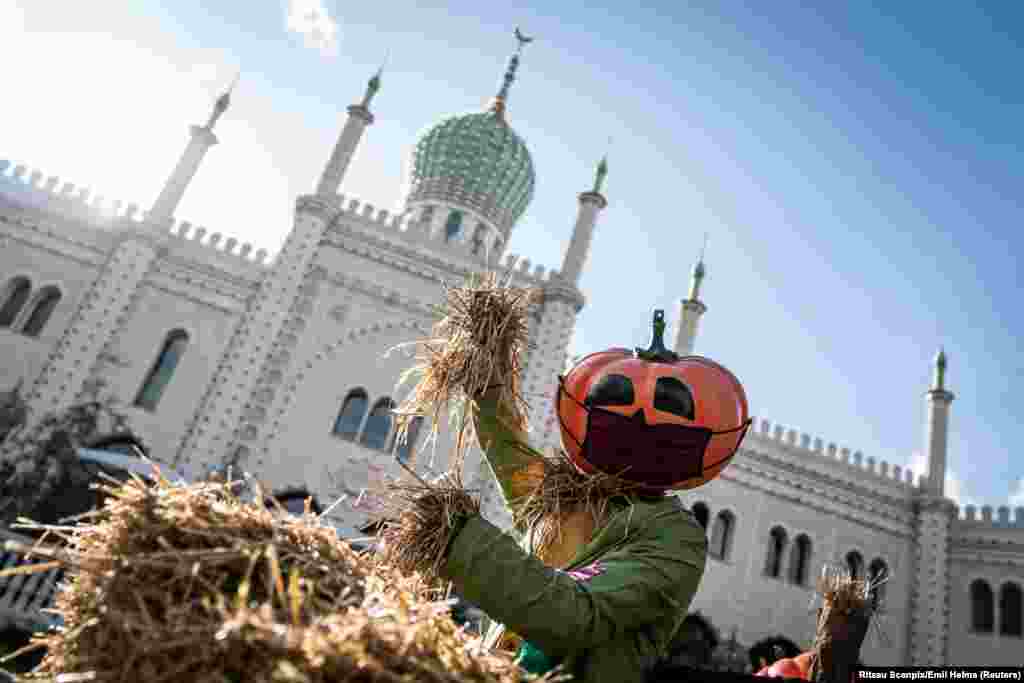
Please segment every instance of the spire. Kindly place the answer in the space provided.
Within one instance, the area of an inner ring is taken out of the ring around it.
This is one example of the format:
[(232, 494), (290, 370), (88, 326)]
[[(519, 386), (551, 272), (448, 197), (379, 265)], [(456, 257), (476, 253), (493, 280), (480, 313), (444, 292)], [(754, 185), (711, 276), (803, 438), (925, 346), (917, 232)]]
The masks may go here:
[(947, 364), (947, 359), (943, 349), (941, 346), (934, 360), (935, 366), (934, 379), (932, 389), (936, 391), (944, 391), (945, 389), (944, 383)]
[(945, 373), (948, 359), (941, 347), (934, 360), (934, 376), (932, 386), (926, 395), (927, 411), (925, 429), (925, 445), (929, 466), (926, 488), (927, 492), (939, 496), (944, 496), (944, 486), (947, 467), (947, 458), (950, 405), (955, 397), (945, 386)]
[(593, 191), (585, 191), (579, 195), (579, 209), (570, 244), (564, 256), (560, 274), (562, 279), (577, 286), (587, 258), (593, 233), (599, 212), (607, 206), (607, 200), (599, 191), (607, 173), (607, 163), (603, 158), (598, 167)]
[(212, 131), (214, 126), (219, 119), (226, 111), (230, 105), (231, 94), (237, 85), (240, 75), (239, 69), (227, 90), (219, 96), (215, 103), (214, 109), (206, 125), (206, 129)]
[(366, 91), (363, 99), (360, 105), (367, 110), (373, 98), (381, 88), (381, 77), (388, 58), (388, 54), (386, 54), (384, 59), (377, 71), (368, 82)]
[(533, 41), (534, 37), (526, 37), (517, 26), (513, 32), (518, 43), (516, 51), (509, 60), (508, 66), (503, 78), (503, 83), (498, 93), (490, 106), (490, 110), (503, 119), (511, 86), (515, 80), (516, 73), (519, 63), (519, 57), (525, 45)]
[(594, 187), (592, 191), (596, 194), (600, 194), (606, 177), (608, 172), (607, 154), (602, 157), (602, 158), (597, 167)]
[(380, 88), (384, 63), (369, 80), (363, 99), (359, 104), (350, 105), (347, 109), (348, 115), (347, 119), (317, 186), (316, 195), (323, 197), (332, 197), (337, 194), (354, 153), (360, 142), (366, 127), (374, 123), (374, 117), (369, 108), (369, 104)]
[(692, 276), (691, 287), (689, 295), (689, 300), (694, 301), (699, 301), (700, 297), (700, 288), (705, 276), (704, 254), (705, 254), (708, 237), (708, 233), (705, 233), (704, 241), (697, 261), (692, 272)]
[(172, 220), (178, 206), (209, 148), (219, 142), (213, 131), (214, 126), (230, 105), (231, 94), (237, 84), (240, 73), (237, 73), (229, 88), (217, 98), (212, 112), (205, 126), (194, 125), (190, 127), (191, 138), (189, 143), (163, 187), (148, 214), (147, 220), (158, 225)]
[(697, 260), (692, 272), (691, 286), (688, 297), (679, 302), (679, 318), (674, 349), (677, 354), (685, 356), (693, 353), (700, 320), (707, 308), (700, 300), (700, 290), (705, 274), (704, 258), (708, 237), (705, 232), (704, 241)]

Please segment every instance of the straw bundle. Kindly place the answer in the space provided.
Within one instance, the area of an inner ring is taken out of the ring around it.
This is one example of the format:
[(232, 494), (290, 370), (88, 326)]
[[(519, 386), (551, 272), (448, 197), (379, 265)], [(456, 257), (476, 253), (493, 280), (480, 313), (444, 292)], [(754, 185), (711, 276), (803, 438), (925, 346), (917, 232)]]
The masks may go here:
[(313, 515), (289, 516), (238, 500), (228, 483), (203, 483), (183, 487), (160, 481), (152, 486), (136, 479), (117, 487), (103, 487), (109, 497), (103, 509), (77, 527), (47, 527), (47, 533), (65, 538), (63, 550), (33, 550), (69, 570), (70, 582), (58, 592), (55, 608), (64, 617), (65, 629), (36, 641), (49, 649), (34, 679), (55, 680), (140, 681), (258, 681), (319, 683), (328, 681), (391, 682), (397, 681), (506, 683), (521, 679), (510, 657), (472, 652), (480, 644), (455, 626), (446, 613), (448, 605), (423, 588), (421, 577), (404, 575), (370, 557), (357, 554)]
[(501, 399), (512, 408), (514, 422), (526, 425), (527, 404), (521, 393), (519, 377), (528, 340), (528, 307), (535, 300), (536, 290), (510, 287), (511, 271), (502, 281), (496, 272), (471, 276), (463, 287), (445, 286), (444, 304), (437, 309), (441, 319), (434, 325), (431, 338), (411, 343), (417, 347), (416, 364), (403, 374), (400, 384), (418, 380), (407, 399), (395, 410), (398, 425), (397, 440), (400, 445), (405, 443), (409, 426), (415, 416), (428, 416), (432, 422), (431, 437), (436, 438), (443, 411), (449, 409), (451, 422), (457, 436), (453, 469), (460, 465), (467, 445), (471, 442), (472, 421), (469, 417), (468, 402), (482, 394), (490, 385), (501, 384)]
[(875, 590), (888, 579), (882, 576), (869, 580), (853, 578), (847, 569), (825, 565), (818, 581), (817, 591), (822, 603), (819, 610), (813, 649), (815, 655), (810, 674), (811, 679), (822, 683), (848, 681), (858, 661), (861, 648), (873, 616), (878, 612), (879, 606), (874, 598)]
[(385, 523), (382, 535), (382, 556), (385, 562), (406, 573), (418, 572), (432, 580), (436, 578), (449, 544), (460, 529), (462, 520), (480, 513), (480, 502), (465, 490), (457, 471), (445, 473), (437, 482), (429, 483), (422, 480), (415, 484), (407, 485), (394, 484), (390, 490), (393, 521)]

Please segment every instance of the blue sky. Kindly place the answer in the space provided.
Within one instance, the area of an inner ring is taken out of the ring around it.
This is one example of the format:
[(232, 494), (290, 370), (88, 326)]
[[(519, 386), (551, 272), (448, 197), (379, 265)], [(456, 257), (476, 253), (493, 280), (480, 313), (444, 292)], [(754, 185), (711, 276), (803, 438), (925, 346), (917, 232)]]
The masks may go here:
[(948, 492), (964, 503), (1024, 505), (1024, 466), (1011, 450), (1024, 418), (1018, 391), (1024, 377), (1021, 273), (1022, 94), (1014, 74), (1024, 55), (1013, 3), (933, 7), (919, 3), (666, 3), (660, 8), (573, 2), (545, 3), (545, 12), (514, 3), (342, 3), (325, 0), (286, 2), (237, 3), (16, 1), (0, 10), (0, 37), (16, 73), (7, 77), (0, 155), (141, 206), (151, 202), (187, 140), (187, 125), (204, 122), (213, 98), (240, 66), (243, 75), (231, 109), (218, 126), (221, 144), (213, 149), (179, 210), (180, 217), (274, 251), (285, 237), (295, 195), (311, 191), (343, 121), (345, 106), (360, 99), (366, 80), (390, 51), (371, 126), (341, 191), (390, 210), (399, 206), (407, 150), (421, 131), (444, 115), (478, 109), (497, 90), (517, 24), (538, 39), (527, 48), (509, 104), (510, 120), (532, 151), (538, 179), (536, 196), (512, 238), (510, 250), (557, 269), (575, 218), (576, 194), (589, 186), (597, 159), (609, 152), (608, 205), (600, 220), (582, 287), (589, 298), (572, 345), (575, 353), (647, 341), (651, 308), (664, 307), (673, 321), (705, 232), (709, 233), (704, 317), (696, 350), (730, 366), (746, 385), (754, 413), (891, 462), (921, 468), (925, 392), (937, 346), (947, 348), (953, 408)]

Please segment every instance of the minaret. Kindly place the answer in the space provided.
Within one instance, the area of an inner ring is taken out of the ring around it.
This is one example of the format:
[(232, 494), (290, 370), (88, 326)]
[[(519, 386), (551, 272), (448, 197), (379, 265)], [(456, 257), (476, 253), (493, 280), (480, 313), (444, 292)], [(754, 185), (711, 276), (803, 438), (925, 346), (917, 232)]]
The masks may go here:
[(688, 298), (680, 301), (679, 319), (675, 344), (675, 352), (680, 355), (691, 355), (693, 351), (700, 318), (705, 313), (707, 309), (700, 299), (700, 288), (705, 276), (705, 268), (703, 260), (704, 248), (702, 248), (700, 256), (693, 270), (690, 290)]
[(954, 396), (945, 387), (946, 356), (941, 350), (935, 358), (935, 371), (931, 389), (926, 393), (928, 410), (925, 434), (925, 446), (928, 450), (929, 470), (926, 480), (915, 496), (915, 549), (910, 630), (910, 664), (917, 666), (945, 666), (948, 648), (950, 602), (949, 551), (951, 528), (958, 507), (944, 496), (949, 408)]
[(945, 388), (945, 376), (947, 361), (944, 351), (940, 349), (935, 358), (933, 385), (926, 395), (927, 415), (925, 429), (925, 446), (927, 450), (929, 467), (927, 482), (927, 489), (929, 493), (940, 497), (944, 496), (944, 484), (947, 466), (947, 448), (950, 407), (955, 395)]
[(305, 326), (326, 271), (314, 263), (323, 237), (341, 210), (333, 198), (363, 129), (372, 119), (367, 107), (380, 85), (379, 71), (371, 80), (362, 102), (349, 108), (350, 116), (322, 179), (319, 194), (299, 196), (296, 201), (293, 226), (271, 268), (264, 271), (259, 287), (254, 293), (221, 358), (217, 373), (208, 384), (203, 398), (199, 401), (187, 432), (179, 444), (174, 464), (194, 474), (209, 466), (236, 460), (246, 471), (257, 473), (269, 460), (263, 437), (274, 428), (267, 418), (302, 336), (299, 332)]
[(218, 99), (205, 126), (191, 126), (191, 140), (164, 186), (148, 215), (148, 220), (157, 223), (165, 222), (172, 218), (186, 190), (196, 173), (206, 153), (218, 140), (213, 131), (214, 126), (230, 105), (231, 93), (237, 82), (238, 78)]
[(380, 89), (383, 66), (369, 81), (362, 102), (347, 107), (348, 117), (335, 146), (331, 156), (321, 176), (316, 191), (318, 197), (332, 197), (337, 194), (350, 162), (367, 126), (374, 122), (374, 117), (369, 108), (373, 98)]
[(606, 156), (598, 165), (593, 189), (579, 194), (579, 211), (570, 244), (565, 254), (560, 274), (563, 279), (574, 286), (578, 285), (580, 276), (585, 265), (598, 215), (607, 205), (607, 201), (601, 193), (602, 187), (608, 171)]

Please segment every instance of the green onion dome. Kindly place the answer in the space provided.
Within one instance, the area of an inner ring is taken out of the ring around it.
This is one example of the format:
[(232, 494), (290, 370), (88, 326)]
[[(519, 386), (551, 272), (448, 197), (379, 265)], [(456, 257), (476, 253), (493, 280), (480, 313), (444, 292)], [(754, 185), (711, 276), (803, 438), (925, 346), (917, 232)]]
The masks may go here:
[(449, 117), (428, 129), (415, 146), (412, 156), (409, 203), (438, 201), (465, 207), (491, 221), (506, 234), (524, 212), (534, 193), (535, 175), (531, 156), (524, 142), (506, 122), (502, 106), (494, 106), (488, 111)]

